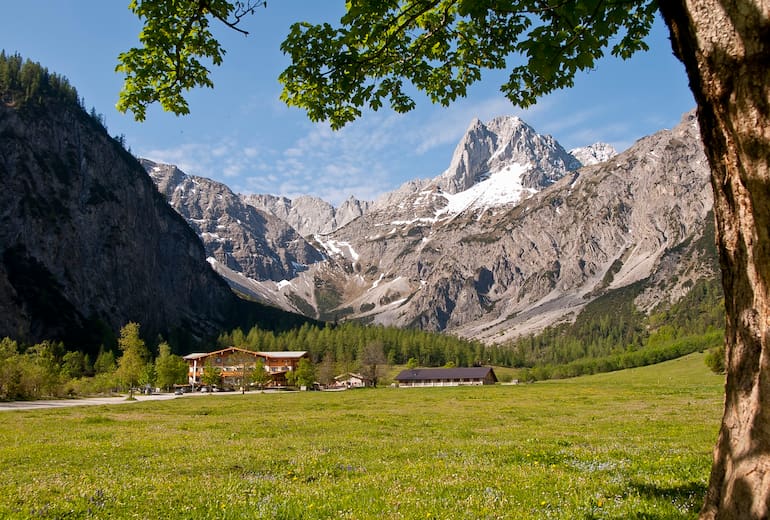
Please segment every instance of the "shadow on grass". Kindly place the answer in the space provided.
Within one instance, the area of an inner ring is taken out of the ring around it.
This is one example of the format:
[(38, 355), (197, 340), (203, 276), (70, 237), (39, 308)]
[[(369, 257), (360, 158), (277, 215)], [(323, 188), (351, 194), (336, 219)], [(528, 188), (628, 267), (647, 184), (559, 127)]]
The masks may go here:
[[(642, 482), (630, 482), (629, 487), (629, 492), (636, 492), (642, 497), (652, 501), (660, 501), (670, 503), (678, 511), (672, 515), (671, 511), (661, 513), (640, 511), (627, 513), (621, 519), (626, 520), (688, 520), (696, 517), (701, 508), (707, 489), (707, 485), (697, 482), (691, 482), (677, 486), (663, 486)], [(621, 520), (619, 516), (616, 520)]]

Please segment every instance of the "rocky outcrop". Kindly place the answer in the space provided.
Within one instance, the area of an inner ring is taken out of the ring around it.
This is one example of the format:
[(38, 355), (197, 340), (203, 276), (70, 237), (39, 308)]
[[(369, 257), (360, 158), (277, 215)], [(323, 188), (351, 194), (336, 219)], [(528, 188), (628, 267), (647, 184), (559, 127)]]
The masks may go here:
[(571, 155), (580, 162), (582, 166), (588, 166), (602, 163), (608, 161), (618, 153), (613, 146), (607, 143), (598, 142), (588, 146), (576, 148), (569, 151), (570, 155)]
[(456, 148), (448, 169), (436, 182), (443, 191), (452, 194), (467, 190), (492, 172), (499, 171), (512, 164), (517, 164), (526, 168), (522, 181), (523, 187), (539, 189), (547, 186), (581, 165), (552, 137), (541, 135), (518, 117), (498, 117), (484, 124), (476, 118), (471, 124)]
[(370, 202), (360, 201), (352, 197), (345, 201), (337, 208), (319, 198), (310, 196), (302, 196), (292, 199), (270, 195), (259, 194), (255, 195), (241, 195), (243, 202), (257, 209), (272, 215), (284, 221), (296, 230), (301, 236), (306, 237), (318, 234), (327, 234), (332, 232), (363, 214), (368, 208)]
[(270, 280), (279, 281), (293, 278), (308, 265), (322, 260), (323, 256), (283, 220), (247, 204), (225, 185), (206, 178), (186, 175), (173, 165), (159, 164), (142, 158), (142, 164), (175, 210), (184, 218), (203, 240), (207, 257), (234, 271), (256, 280)]

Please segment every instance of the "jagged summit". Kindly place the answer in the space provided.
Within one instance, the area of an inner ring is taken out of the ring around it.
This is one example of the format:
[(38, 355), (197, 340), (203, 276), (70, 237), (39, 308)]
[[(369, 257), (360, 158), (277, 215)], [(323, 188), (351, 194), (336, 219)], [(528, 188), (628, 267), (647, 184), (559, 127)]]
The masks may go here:
[(516, 116), (496, 117), (485, 124), (478, 119), (474, 119), (463, 137), (457, 145), (448, 169), (436, 180), (436, 184), (445, 192), (452, 194), (464, 191), (493, 174), (508, 168), (513, 164), (519, 165), (522, 170), (521, 184), (526, 188), (537, 190), (551, 184), (580, 165), (552, 136), (538, 134), (533, 128)]
[(317, 197), (305, 195), (291, 199), (263, 194), (241, 195), (242, 200), (247, 204), (257, 209), (268, 213), (288, 223), (301, 235), (306, 237), (318, 234), (328, 234), (352, 220), (362, 215), (368, 208), (370, 204), (368, 201), (361, 201), (351, 196), (337, 208), (325, 201)]
[(175, 210), (182, 215), (203, 240), (207, 258), (231, 270), (247, 273), (252, 278), (278, 280), (296, 277), (297, 272), (306, 269), (308, 265), (321, 260), (321, 255), (284, 221), (247, 204), (225, 185), (206, 178), (186, 175), (173, 165), (160, 164), (143, 158), (141, 163)]
[(430, 180), (411, 181), (375, 202), (370, 210), (381, 220), (401, 224), (417, 221), (432, 222), (452, 219), (464, 212), (480, 212), (514, 206), (534, 194), (552, 185), (570, 172), (580, 167), (581, 163), (571, 155), (550, 135), (542, 135), (517, 116), (501, 116), (484, 123), (477, 118), (473, 120), (455, 149), (449, 167), (440, 175)]
[(618, 154), (615, 148), (610, 144), (602, 142), (598, 142), (591, 145), (572, 149), (568, 152), (584, 166), (599, 164), (607, 161)]

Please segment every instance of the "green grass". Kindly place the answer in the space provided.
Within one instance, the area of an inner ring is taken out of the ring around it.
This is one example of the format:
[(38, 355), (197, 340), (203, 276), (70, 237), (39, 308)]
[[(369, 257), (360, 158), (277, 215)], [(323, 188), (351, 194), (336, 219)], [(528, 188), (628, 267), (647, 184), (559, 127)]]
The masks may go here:
[(333, 393), (298, 393), (207, 396), (109, 406), (10, 412), (0, 413), (0, 518), (105, 518), (266, 519), (367, 518), (666, 519), (696, 518), (704, 492), (722, 407), (722, 379), (709, 373), (700, 353), (656, 366), (568, 380), (513, 386), (364, 390)]

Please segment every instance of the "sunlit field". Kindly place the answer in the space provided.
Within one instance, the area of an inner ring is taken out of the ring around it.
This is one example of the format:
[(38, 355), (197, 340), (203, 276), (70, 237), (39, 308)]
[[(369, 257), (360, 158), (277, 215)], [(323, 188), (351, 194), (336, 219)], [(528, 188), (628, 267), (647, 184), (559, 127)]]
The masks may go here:
[(404, 518), (411, 519), (542, 518), (677, 519), (696, 518), (705, 489), (722, 407), (722, 378), (709, 372), (700, 353), (655, 366), (570, 380), (488, 387), (354, 390), (342, 392), (258, 393), (178, 397), (174, 400), (103, 406), (0, 413), (0, 518), (132, 518), (229, 519)]

